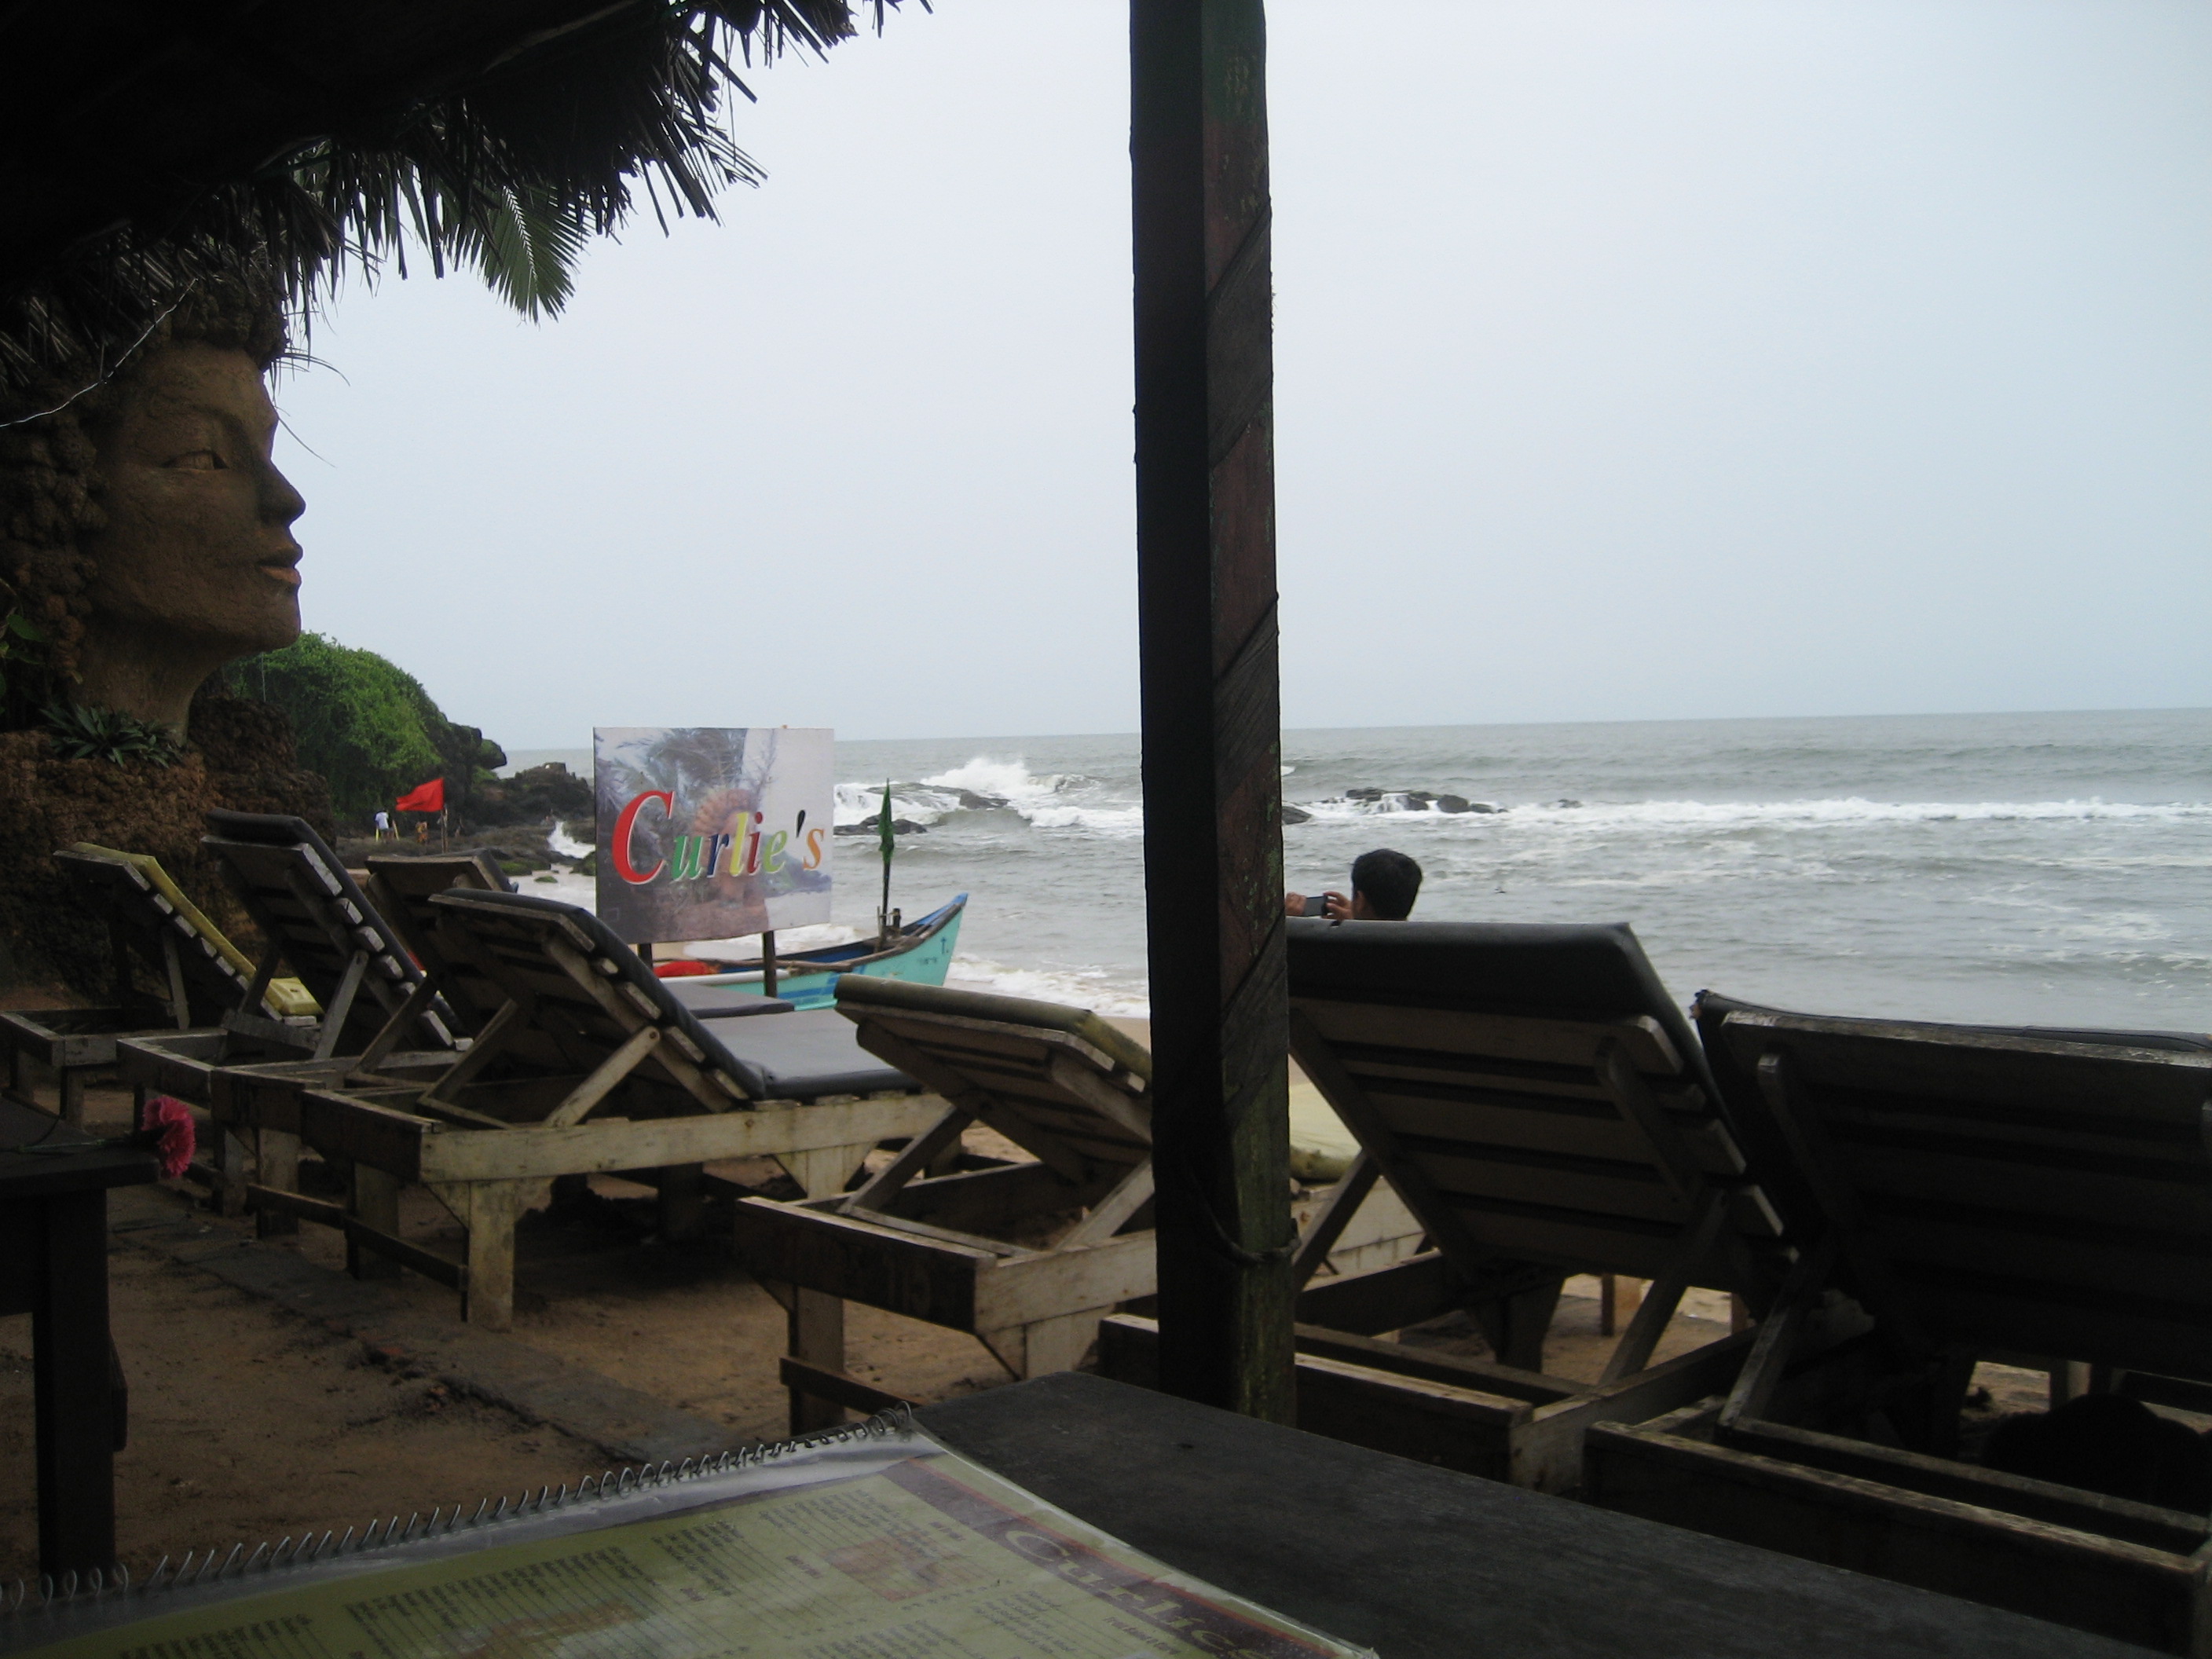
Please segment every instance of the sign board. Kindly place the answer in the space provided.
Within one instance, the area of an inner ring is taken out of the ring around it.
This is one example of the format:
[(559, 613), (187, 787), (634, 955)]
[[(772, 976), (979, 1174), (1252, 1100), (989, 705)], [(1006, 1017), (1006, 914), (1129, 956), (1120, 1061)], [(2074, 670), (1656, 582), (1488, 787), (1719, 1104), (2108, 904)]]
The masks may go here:
[(597, 914), (623, 940), (634, 944), (732, 938), (830, 920), (834, 789), (833, 733), (829, 728), (595, 728)]

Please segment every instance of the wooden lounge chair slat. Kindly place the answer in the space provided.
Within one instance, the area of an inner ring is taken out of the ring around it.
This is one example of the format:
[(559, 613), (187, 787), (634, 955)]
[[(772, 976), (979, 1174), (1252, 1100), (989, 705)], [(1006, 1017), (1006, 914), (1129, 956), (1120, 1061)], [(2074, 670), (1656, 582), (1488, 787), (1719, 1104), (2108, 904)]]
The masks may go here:
[(1503, 1016), (1452, 1008), (1395, 1006), (1386, 1002), (1334, 1000), (1293, 992), (1292, 1000), (1326, 1039), (1363, 1047), (1388, 1046), (1413, 1054), (1461, 1054), (1588, 1068), (1600, 1046), (1608, 1041), (1624, 1041), (1638, 1070), (1662, 1075), (1680, 1075), (1686, 1067), (1681, 1054), (1656, 1021), (1644, 1014), (1605, 1022)]
[[(1369, 1084), (1368, 1094), (1395, 1130), (1404, 1135), (1460, 1139), (1490, 1146), (1633, 1162), (1642, 1156), (1642, 1141), (1608, 1105), (1481, 1093), (1423, 1090), (1419, 1095), (1405, 1094), (1403, 1084)], [(1718, 1125), (1709, 1120), (1692, 1119), (1675, 1123), (1674, 1132), (1705, 1173), (1726, 1178), (1741, 1176), (1745, 1167), (1741, 1155)]]
[(1983, 1103), (2030, 1122), (2039, 1114), (2070, 1111), (2118, 1127), (2133, 1120), (2192, 1123), (2212, 1083), (2212, 1054), (2191, 1054), (1982, 1032), (1969, 1028), (1914, 1026), (1898, 1023), (1753, 1015), (1741, 1019), (1742, 1042), (1762, 1031), (1787, 1040), (1792, 1051), (1831, 1088), (1887, 1093), (1923, 1102), (1930, 1112), (1954, 1112)]
[(2134, 1124), (2132, 1133), (2118, 1133), (2091, 1125), (2050, 1120), (2024, 1121), (2011, 1129), (1979, 1117), (1970, 1121), (1885, 1109), (1882, 1101), (1856, 1096), (1824, 1103), (1830, 1139), (1848, 1155), (1859, 1147), (1902, 1149), (1925, 1155), (1954, 1153), (1967, 1159), (2057, 1168), (2095, 1167), (2150, 1180), (2177, 1178), (2202, 1181), (2203, 1167), (2201, 1152), (2179, 1124)]
[(2185, 1237), (2212, 1238), (2212, 1187), (2176, 1173), (2114, 1173), (2108, 1169), (2007, 1160), (2001, 1163), (1963, 1155), (1957, 1151), (1850, 1145), (1848, 1166), (1870, 1199), (1923, 1200), (2017, 1210), (2028, 1215), (2095, 1222), (2124, 1215), (2142, 1226), (2169, 1230)]
[(1594, 1217), (1608, 1216), (1678, 1224), (1686, 1218), (1686, 1206), (1645, 1166), (1456, 1142), (1444, 1143), (1401, 1137), (1401, 1144), (1412, 1152), (1434, 1186), (1447, 1195), (1515, 1197), (1532, 1202), (1565, 1205)]
[(2084, 1235), (2081, 1229), (2057, 1233), (2032, 1217), (2004, 1218), (2005, 1225), (1987, 1212), (1954, 1212), (1946, 1215), (1907, 1216), (1875, 1214), (1876, 1234), (1900, 1274), (1909, 1278), (1930, 1269), (1953, 1268), (2048, 1285), (2055, 1297), (2075, 1291), (2094, 1294), (2133, 1294), (2197, 1307), (2198, 1318), (2212, 1322), (2212, 1241), (2153, 1235), (2128, 1244)]

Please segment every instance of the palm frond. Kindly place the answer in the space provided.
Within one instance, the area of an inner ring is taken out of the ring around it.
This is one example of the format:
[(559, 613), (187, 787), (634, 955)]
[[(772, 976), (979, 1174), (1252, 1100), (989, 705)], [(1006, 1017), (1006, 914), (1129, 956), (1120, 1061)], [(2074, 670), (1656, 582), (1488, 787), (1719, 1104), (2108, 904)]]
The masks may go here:
[[(162, 8), (124, 53), (82, 51), (89, 15), (59, 0), (27, 0), (9, 20), (10, 58), (0, 61), (0, 187), (24, 180), (23, 208), (0, 227), (0, 403), (16, 403), (56, 374), (109, 368), (179, 296), (210, 276), (250, 276), (276, 285), (301, 319), (346, 274), (406, 273), (410, 253), (436, 273), (472, 269), (526, 317), (556, 315), (572, 290), (574, 267), (591, 237), (611, 233), (635, 215), (641, 188), (655, 214), (714, 217), (717, 196), (763, 173), (737, 145), (726, 106), (730, 93), (752, 97), (738, 71), (797, 49), (820, 54), (856, 33), (856, 12), (883, 28), (887, 0), (512, 0), (498, 6), (453, 7), (449, 0), (387, 0), (373, 9), (343, 3), (258, 13), (253, 52), (193, 9)], [(222, 99), (223, 144), (200, 153), (161, 143)], [(118, 82), (154, 89), (124, 115), (112, 92)], [(268, 94), (266, 120), (234, 114), (254, 106), (239, 85)], [(71, 160), (70, 143), (81, 134), (105, 161)], [(167, 65), (210, 64), (204, 88)], [(85, 177), (77, 197), (54, 186), (75, 166)], [(408, 11), (412, 33), (390, 29), (395, 10)], [(393, 62), (392, 38), (410, 43), (411, 54)]]

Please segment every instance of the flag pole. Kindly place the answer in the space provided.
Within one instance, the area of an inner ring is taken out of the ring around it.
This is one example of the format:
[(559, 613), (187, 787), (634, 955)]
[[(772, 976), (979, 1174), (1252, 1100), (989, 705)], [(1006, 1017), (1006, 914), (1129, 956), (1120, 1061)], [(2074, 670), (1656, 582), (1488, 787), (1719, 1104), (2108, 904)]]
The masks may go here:
[(892, 806), (891, 781), (887, 778), (883, 795), (879, 831), (879, 848), (882, 863), (882, 893), (878, 913), (878, 951), (887, 949), (890, 942), (890, 896), (892, 862), (895, 851), (895, 835)]

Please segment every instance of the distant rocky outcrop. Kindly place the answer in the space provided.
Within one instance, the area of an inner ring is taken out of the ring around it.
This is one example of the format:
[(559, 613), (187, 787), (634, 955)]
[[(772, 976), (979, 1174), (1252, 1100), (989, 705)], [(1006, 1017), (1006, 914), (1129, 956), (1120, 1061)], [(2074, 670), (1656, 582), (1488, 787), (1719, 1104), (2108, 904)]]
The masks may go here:
[(588, 839), (588, 829), (596, 818), (592, 782), (574, 774), (562, 763), (550, 762), (516, 772), (513, 776), (480, 783), (476, 789), (471, 817), (480, 826), (541, 825), (551, 818), (569, 825), (580, 839)]

